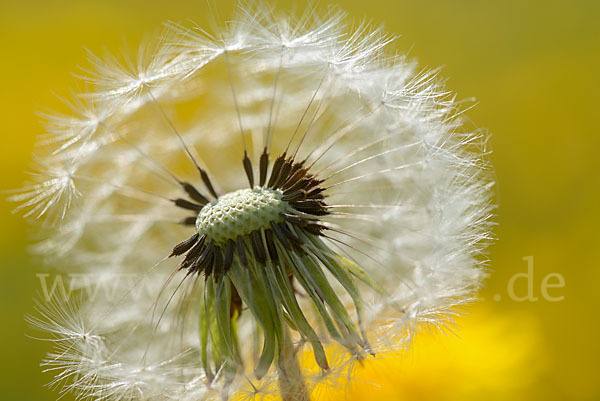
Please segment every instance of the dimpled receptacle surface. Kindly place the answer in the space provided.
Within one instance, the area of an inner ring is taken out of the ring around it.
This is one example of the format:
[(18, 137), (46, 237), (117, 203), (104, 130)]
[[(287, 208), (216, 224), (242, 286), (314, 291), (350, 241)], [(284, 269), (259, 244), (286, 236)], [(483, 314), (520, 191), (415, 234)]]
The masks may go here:
[(260, 187), (256, 187), (252, 189), (242, 189), (223, 195), (216, 200), (204, 206), (199, 213), (196, 222), (196, 229), (200, 235), (206, 234), (207, 240), (214, 240), (216, 244), (224, 244), (229, 239), (235, 240), (239, 236), (246, 235), (261, 228), (268, 228), (271, 221), (278, 222), (283, 220), (280, 214), (285, 212), (288, 204), (281, 199), (283, 195), (280, 190)]

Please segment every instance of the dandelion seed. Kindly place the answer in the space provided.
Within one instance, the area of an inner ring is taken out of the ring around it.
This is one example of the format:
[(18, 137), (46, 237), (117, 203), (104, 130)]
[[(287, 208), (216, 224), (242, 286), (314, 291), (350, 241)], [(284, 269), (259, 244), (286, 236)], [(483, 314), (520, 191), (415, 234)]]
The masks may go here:
[[(39, 305), (40, 318), (30, 318), (31, 323), (54, 335), (57, 348), (44, 362), (57, 374), (54, 383), (85, 398), (101, 400), (142, 399), (210, 400), (227, 398), (258, 399), (278, 393), (285, 400), (306, 400), (340, 380), (350, 380), (354, 364), (404, 348), (420, 324), (448, 325), (456, 307), (470, 301), (482, 280), (492, 207), (484, 135), (467, 131), (461, 126), (459, 106), (434, 73), (414, 73), (414, 64), (387, 51), (393, 38), (364, 24), (353, 30), (345, 26), (341, 12), (322, 20), (313, 10), (297, 20), (279, 17), (265, 11), (241, 8), (225, 30), (213, 34), (172, 24), (156, 46), (143, 49), (135, 64), (91, 56), (93, 67), (84, 78), (92, 90), (70, 103), (78, 116), (48, 116), (50, 137), (43, 139), (50, 152), (42, 159), (47, 167), (41, 181), (12, 197), (28, 215), (40, 217), (54, 212), (58, 222), (37, 249), (57, 259), (66, 270), (98, 279), (85, 285), (109, 286), (109, 292), (81, 288), (80, 303)], [(140, 275), (136, 281), (112, 279), (119, 276)]]

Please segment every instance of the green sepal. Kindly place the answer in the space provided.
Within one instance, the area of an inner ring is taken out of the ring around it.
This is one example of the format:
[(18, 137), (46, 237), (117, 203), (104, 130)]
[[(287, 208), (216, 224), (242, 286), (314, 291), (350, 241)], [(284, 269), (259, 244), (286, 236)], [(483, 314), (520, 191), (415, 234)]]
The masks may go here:
[(250, 274), (243, 274), (246, 268), (235, 262), (229, 272), (229, 275), (241, 298), (248, 307), (262, 329), (264, 338), (263, 348), (254, 372), (257, 378), (262, 378), (268, 371), (275, 357), (276, 344), (273, 340), (276, 336), (274, 327), (275, 323), (272, 318), (271, 310), (265, 300), (264, 292)]
[(289, 255), (294, 258), (294, 261), (288, 258), (287, 252), (282, 255), (284, 255), (288, 264), (292, 269), (294, 276), (307, 293), (313, 302), (313, 304), (317, 310), (323, 321), (327, 330), (333, 339), (340, 343), (344, 344), (344, 340), (326, 309), (325, 305), (319, 295), (315, 291), (313, 287), (304, 276), (304, 272), (300, 271), (297, 267), (297, 265), (302, 263), (298, 257), (294, 253), (290, 253)]
[(325, 352), (317, 334), (312, 328), (306, 318), (300, 306), (297, 301), (293, 288), (287, 276), (283, 270), (282, 266), (278, 265), (273, 267), (273, 269), (268, 271), (271, 283), (276, 288), (278, 297), (285, 307), (298, 330), (311, 343), (316, 360), (319, 366), (324, 370), (328, 369), (328, 364)]
[(362, 341), (359, 334), (356, 330), (355, 326), (345, 307), (329, 283), (320, 266), (318, 259), (314, 255), (306, 256), (302, 257), (304, 270), (309, 267), (311, 271), (307, 271), (308, 277), (317, 290), (318, 294), (325, 300), (335, 320), (340, 328), (345, 328), (353, 344), (360, 344)]
[(211, 317), (213, 316), (214, 304), (214, 299), (210, 294), (213, 292), (205, 287), (210, 285), (206, 282), (205, 286), (202, 305), (200, 309), (200, 336), (201, 356), (202, 364), (209, 380), (212, 381), (214, 376), (211, 366), (208, 362), (208, 344), (210, 336)]
[(332, 252), (322, 252), (322, 249), (327, 249), (320, 239), (312, 236), (311, 240), (315, 246), (316, 250), (315, 255), (321, 262), (346, 290), (352, 299), (355, 306), (358, 324), (362, 336), (363, 348), (369, 348), (369, 347), (363, 322), (363, 303), (359, 292), (350, 274), (341, 266), (340, 257)]
[(222, 348), (221, 353), (226, 356), (225, 365), (226, 370), (235, 372), (237, 370), (236, 366), (240, 366), (242, 361), (239, 355), (238, 344), (235, 331), (232, 325), (232, 316), (230, 316), (231, 304), (231, 283), (228, 277), (226, 276), (219, 278), (214, 278), (215, 310), (216, 320), (216, 324), (221, 335), (220, 342)]

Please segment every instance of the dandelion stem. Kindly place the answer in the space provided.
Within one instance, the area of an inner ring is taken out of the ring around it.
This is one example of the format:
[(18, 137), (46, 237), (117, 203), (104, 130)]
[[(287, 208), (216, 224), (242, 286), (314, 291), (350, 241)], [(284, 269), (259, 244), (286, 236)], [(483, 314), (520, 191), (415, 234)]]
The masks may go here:
[(284, 327), (284, 341), (283, 346), (277, 366), (280, 391), (282, 401), (310, 401), (309, 395), (297, 358), (297, 352), (291, 339), (289, 329)]

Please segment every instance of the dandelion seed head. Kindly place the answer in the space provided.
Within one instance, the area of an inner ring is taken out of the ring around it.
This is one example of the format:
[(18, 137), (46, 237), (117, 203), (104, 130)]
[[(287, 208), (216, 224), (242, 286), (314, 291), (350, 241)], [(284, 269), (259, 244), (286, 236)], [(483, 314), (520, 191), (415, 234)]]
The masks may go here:
[(277, 15), (265, 8), (240, 7), (230, 23), (216, 33), (170, 23), (155, 45), (145, 46), (134, 60), (89, 55), (91, 66), (80, 74), (88, 87), (68, 103), (74, 115), (46, 114), (47, 128), (37, 181), (12, 197), (23, 214), (54, 222), (35, 249), (77, 280), (70, 283), (80, 302), (43, 305), (31, 323), (56, 337), (56, 348), (43, 363), (57, 373), (53, 384), (82, 398), (102, 400), (140, 399), (215, 400), (224, 398), (261, 399), (285, 390), (300, 400), (304, 392), (320, 392), (351, 377), (355, 364), (405, 348), (421, 326), (450, 327), (456, 310), (473, 299), (485, 275), (485, 248), (491, 238), (492, 188), (484, 133), (463, 124), (463, 107), (445, 87), (438, 71), (418, 71), (415, 63), (390, 49), (395, 38), (366, 23), (348, 27), (342, 12), (333, 11), (324, 17), (312, 9), (298, 18)]

